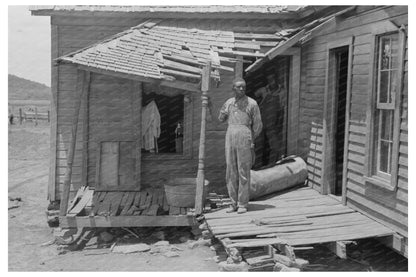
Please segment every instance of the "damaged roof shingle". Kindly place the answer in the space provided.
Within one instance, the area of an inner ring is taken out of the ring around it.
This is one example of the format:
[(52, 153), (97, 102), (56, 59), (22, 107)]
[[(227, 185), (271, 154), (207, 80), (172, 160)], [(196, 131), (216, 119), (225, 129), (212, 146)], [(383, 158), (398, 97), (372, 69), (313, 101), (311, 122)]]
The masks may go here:
[(232, 63), (236, 61), (237, 56), (242, 56), (255, 62), (245, 70), (250, 73), (261, 67), (261, 65), (272, 59), (286, 48), (290, 47), (308, 40), (316, 29), (331, 21), (334, 17), (354, 8), (351, 7), (340, 12), (317, 19), (309, 23), (289, 28), (264, 32), (235, 32), (227, 30), (206, 30), (174, 26), (162, 20), (149, 20), (107, 39), (85, 48), (58, 58), (58, 61), (67, 62), (105, 70), (130, 74), (162, 80), (174, 80), (178, 78), (192, 78), (191, 82), (197, 82), (201, 77), (201, 69), (209, 60), (212, 64), (214, 78), (219, 78), (219, 70), (233, 71), (232, 67), (224, 65), (225, 62)]

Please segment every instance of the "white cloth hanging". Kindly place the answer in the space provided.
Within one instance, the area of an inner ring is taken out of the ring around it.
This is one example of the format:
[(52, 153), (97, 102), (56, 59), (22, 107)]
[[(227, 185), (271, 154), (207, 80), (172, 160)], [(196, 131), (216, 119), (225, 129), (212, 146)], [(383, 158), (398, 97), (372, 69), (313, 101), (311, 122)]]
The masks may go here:
[(148, 105), (142, 108), (142, 120), (141, 124), (142, 128), (142, 149), (153, 151), (158, 149), (157, 144), (157, 139), (160, 135), (160, 115), (155, 101), (151, 101)]

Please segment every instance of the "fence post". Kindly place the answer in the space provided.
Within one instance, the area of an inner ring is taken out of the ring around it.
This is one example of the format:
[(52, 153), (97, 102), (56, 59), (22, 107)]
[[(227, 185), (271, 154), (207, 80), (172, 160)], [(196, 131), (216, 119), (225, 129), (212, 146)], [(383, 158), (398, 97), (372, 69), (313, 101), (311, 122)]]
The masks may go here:
[(49, 124), (50, 121), (50, 112), (48, 109), (47, 114), (47, 118)]
[(22, 115), (22, 110), (23, 109), (19, 108), (19, 122), (21, 126), (23, 120)]
[(38, 124), (38, 111), (36, 106), (35, 108), (35, 126), (39, 125)]

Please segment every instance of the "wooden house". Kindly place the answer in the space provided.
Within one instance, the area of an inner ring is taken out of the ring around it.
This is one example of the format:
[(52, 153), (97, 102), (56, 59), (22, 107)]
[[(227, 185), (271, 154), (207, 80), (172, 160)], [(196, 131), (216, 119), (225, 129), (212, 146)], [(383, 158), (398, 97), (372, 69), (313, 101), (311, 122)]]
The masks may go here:
[[(150, 194), (139, 193), (148, 189), (161, 192), (165, 181), (175, 177), (196, 177), (199, 161), (201, 124), (204, 120), (204, 107), (209, 106), (205, 140), (205, 178), (210, 181), (209, 191), (224, 191), (225, 164), (224, 153), (225, 126), (216, 120), (218, 112), (225, 100), (232, 96), (231, 83), (235, 76), (245, 76), (249, 95), (268, 84), (270, 76), (281, 86), (280, 95), (283, 120), (281, 124), (280, 155), (299, 155), (307, 161), (309, 173), (308, 184), (322, 194), (330, 194), (344, 204), (383, 224), (397, 233), (391, 243), (395, 249), (407, 255), (407, 152), (407, 23), (407, 6), (215, 6), (161, 7), (41, 6), (31, 8), (32, 15), (51, 15), (52, 63), (51, 163), (48, 198), (52, 202), (61, 200), (65, 175), (70, 176), (72, 196), (83, 185), (95, 188), (95, 201), (109, 197), (109, 202), (147, 202), (163, 205), (163, 196), (147, 199)], [(61, 217), (62, 226), (140, 226), (186, 224), (192, 221), (187, 209), (166, 207), (169, 212), (167, 216), (140, 216), (150, 214), (132, 211), (125, 221), (115, 219), (112, 224), (86, 217)], [(161, 109), (161, 142), (158, 153), (142, 151), (141, 126), (142, 108), (151, 100), (168, 105)], [(209, 92), (205, 90), (201, 101), (201, 75), (207, 63), (211, 63)], [(175, 143), (174, 130), (178, 122), (183, 122), (183, 143), (180, 151)], [(68, 159), (73, 153), (74, 158), (68, 174)], [(68, 151), (75, 136), (73, 152)], [(115, 196), (116, 192), (124, 192), (123, 196)]]

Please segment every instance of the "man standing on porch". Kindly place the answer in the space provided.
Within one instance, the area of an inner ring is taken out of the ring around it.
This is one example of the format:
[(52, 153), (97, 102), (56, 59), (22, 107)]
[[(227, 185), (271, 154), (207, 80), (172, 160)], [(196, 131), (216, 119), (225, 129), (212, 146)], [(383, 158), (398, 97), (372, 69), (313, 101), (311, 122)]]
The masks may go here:
[(227, 212), (231, 212), (246, 213), (249, 200), (250, 170), (252, 166), (254, 155), (254, 140), (260, 134), (262, 127), (261, 117), (259, 108), (255, 100), (245, 95), (246, 83), (243, 78), (236, 78), (233, 82), (234, 97), (227, 100), (220, 110), (219, 119), (222, 122), (227, 121), (228, 125), (225, 141), (225, 152), (227, 169), (226, 170), (226, 182), (229, 195), (232, 203)]

